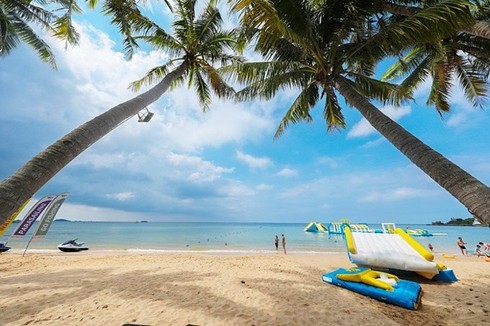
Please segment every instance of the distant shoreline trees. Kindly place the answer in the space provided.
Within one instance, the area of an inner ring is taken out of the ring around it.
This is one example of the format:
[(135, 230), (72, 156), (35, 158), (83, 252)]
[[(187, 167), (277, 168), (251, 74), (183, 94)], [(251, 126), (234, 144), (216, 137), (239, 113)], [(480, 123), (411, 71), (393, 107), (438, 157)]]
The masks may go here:
[[(431, 225), (450, 226), (473, 226), (473, 224), (475, 220), (475, 218), (471, 217), (469, 218), (451, 218), (450, 221), (449, 221), (445, 223), (441, 221), (435, 221), (431, 223)], [(482, 226), (480, 225), (475, 225), (478, 226)]]

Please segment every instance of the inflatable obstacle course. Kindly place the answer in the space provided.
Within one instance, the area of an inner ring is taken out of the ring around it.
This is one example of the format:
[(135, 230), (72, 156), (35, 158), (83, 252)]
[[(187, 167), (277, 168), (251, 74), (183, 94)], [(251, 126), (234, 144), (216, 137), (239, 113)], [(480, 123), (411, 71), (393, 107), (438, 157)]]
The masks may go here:
[(330, 235), (331, 234), (339, 234), (343, 235), (344, 233), (344, 225), (348, 225), (354, 233), (355, 232), (366, 232), (370, 233), (376, 231), (371, 228), (365, 223), (350, 223), (349, 220), (345, 219), (338, 222), (328, 223), (327, 225), (327, 229)]
[(326, 226), (322, 223), (314, 222), (310, 222), (304, 229), (305, 232), (327, 232), (327, 230)]
[(392, 230), (391, 233), (371, 233), (353, 232), (348, 224), (344, 224), (344, 236), (348, 254), (350, 261), (359, 266), (364, 266), (379, 269), (389, 269), (415, 272), (424, 277), (430, 279), (449, 282), (458, 281), (451, 269), (447, 269), (443, 264), (434, 262), (434, 255), (417, 241), (399, 228)]

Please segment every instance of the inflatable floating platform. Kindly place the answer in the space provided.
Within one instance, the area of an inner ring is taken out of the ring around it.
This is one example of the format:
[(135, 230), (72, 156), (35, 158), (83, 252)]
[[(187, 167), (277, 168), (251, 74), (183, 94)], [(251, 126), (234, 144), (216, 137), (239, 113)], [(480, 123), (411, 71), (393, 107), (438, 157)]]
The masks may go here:
[(398, 279), (395, 275), (372, 270), (364, 267), (355, 267), (348, 269), (340, 268), (331, 272), (324, 274), (322, 278), (324, 282), (336, 285), (381, 301), (396, 305), (413, 310), (416, 310), (421, 303), (422, 290), (420, 285), (416, 282)]

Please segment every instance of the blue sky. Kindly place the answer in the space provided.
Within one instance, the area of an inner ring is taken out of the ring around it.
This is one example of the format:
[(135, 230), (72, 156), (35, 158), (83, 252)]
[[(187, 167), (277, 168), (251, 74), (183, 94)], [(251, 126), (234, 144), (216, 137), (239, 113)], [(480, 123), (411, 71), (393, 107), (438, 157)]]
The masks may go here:
[[(182, 88), (166, 94), (149, 109), (156, 114), (148, 124), (137, 123), (137, 117), (129, 120), (74, 160), (38, 192), (34, 199), (53, 193), (71, 192), (57, 216), (77, 220), (124, 221), (148, 220), (153, 221), (296, 222), (320, 221), (329, 222), (345, 218), (355, 222), (429, 223), (438, 220), (446, 221), (453, 217), (469, 217), (465, 207), (423, 173), (368, 125), (354, 108), (343, 106), (348, 128), (340, 132), (328, 133), (319, 108), (314, 111), (314, 123), (293, 125), (277, 140), (272, 139), (277, 126), (297, 92), (288, 89), (272, 100), (237, 103), (215, 100), (207, 113), (202, 112), (192, 91)], [(0, 59), (0, 158), (0, 179), (6, 178), (33, 156), (76, 127), (113, 106), (134, 96), (127, 88), (130, 83), (167, 59), (164, 53), (140, 50), (130, 62), (124, 59), (116, 29), (108, 25), (108, 18), (86, 10), (85, 15), (75, 17), (81, 37), (80, 46), (66, 49), (64, 44), (48, 40), (57, 58), (57, 72), (40, 61), (29, 47), (20, 46), (9, 56)], [(488, 112), (469, 105), (460, 91), (455, 90), (452, 100), (453, 112), (441, 120), (434, 110), (425, 106), (428, 81), (416, 92), (415, 101), (398, 108), (382, 107), (386, 113), (419, 138), (486, 184), (490, 184), (490, 117)], [(153, 12), (167, 28), (171, 15), (154, 6)]]

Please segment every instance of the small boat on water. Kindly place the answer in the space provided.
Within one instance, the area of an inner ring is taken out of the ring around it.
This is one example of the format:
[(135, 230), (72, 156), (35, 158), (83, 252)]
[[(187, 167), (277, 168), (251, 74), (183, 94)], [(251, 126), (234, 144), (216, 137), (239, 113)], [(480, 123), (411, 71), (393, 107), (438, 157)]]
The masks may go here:
[(3, 252), (5, 252), (9, 250), (10, 248), (11, 247), (5, 246), (5, 245), (4, 243), (0, 243), (0, 253)]
[(84, 242), (77, 242), (78, 239), (73, 239), (62, 243), (58, 246), (59, 250), (63, 251), (64, 252), (77, 252), (87, 250), (89, 249), (85, 244)]

